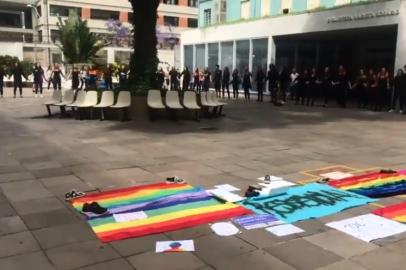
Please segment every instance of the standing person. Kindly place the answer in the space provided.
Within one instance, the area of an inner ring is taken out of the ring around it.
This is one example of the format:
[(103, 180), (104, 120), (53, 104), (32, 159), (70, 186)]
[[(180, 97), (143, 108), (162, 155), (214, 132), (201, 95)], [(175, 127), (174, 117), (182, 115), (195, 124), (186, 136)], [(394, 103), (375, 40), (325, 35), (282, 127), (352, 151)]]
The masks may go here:
[(322, 96), (324, 100), (324, 102), (323, 107), (327, 107), (332, 93), (332, 78), (331, 73), (329, 67), (325, 67), (321, 79), (321, 86)]
[(36, 63), (34, 66), (33, 75), (35, 87), (35, 97), (38, 97), (38, 89), (40, 92), (40, 96), (42, 99), (43, 89), (43, 79), (45, 78), (44, 71), (39, 63)]
[(378, 109), (376, 107), (376, 106), (378, 98), (378, 88), (377, 77), (373, 69), (369, 69), (367, 79), (367, 100), (369, 107), (369, 109), (374, 110)]
[(105, 68), (103, 72), (104, 81), (105, 81), (106, 90), (113, 90), (113, 79), (112, 81), (113, 74), (112, 67), (109, 63)]
[(206, 67), (204, 71), (203, 78), (204, 78), (203, 85), (203, 90), (206, 92), (208, 92), (210, 87), (211, 75), (211, 74), (207, 67)]
[(269, 69), (267, 73), (268, 89), (271, 94), (271, 98), (270, 100), (271, 104), (273, 101), (276, 105), (277, 101), (277, 88), (278, 84), (279, 76), (278, 72), (274, 64), (270, 64), (269, 67)]
[(295, 104), (299, 104), (304, 105), (305, 101), (306, 94), (307, 88), (307, 82), (309, 81), (308, 77), (309, 78), (308, 70), (306, 69), (304, 69), (303, 73), (299, 75), (298, 79), (297, 88), (297, 93), (296, 100)]
[(378, 89), (378, 98), (375, 106), (376, 108), (376, 110), (380, 111), (385, 108), (387, 95), (389, 80), (389, 75), (384, 66), (379, 72), (377, 77)]
[(239, 86), (241, 81), (240, 78), (239, 74), (238, 69), (234, 69), (233, 73), (232, 74), (232, 81), (231, 81), (233, 88), (233, 95), (234, 99), (238, 99), (239, 91)]
[(121, 65), (120, 69), (119, 70), (119, 84), (122, 89), (126, 87), (127, 87), (128, 75), (128, 71), (125, 65)]
[(86, 81), (87, 73), (84, 66), (82, 66), (80, 72), (79, 77), (80, 81), (80, 85), (79, 90), (82, 90), (84, 85), (86, 89)]
[(228, 98), (229, 100), (230, 98), (230, 93), (229, 89), (230, 79), (230, 72), (228, 67), (226, 66), (224, 69), (222, 79), (222, 96), (224, 99), (225, 95), (225, 90), (227, 90)]
[(243, 77), (242, 86), (244, 90), (244, 94), (245, 100), (249, 102), (250, 100), (250, 90), (252, 89), (251, 80), (251, 76), (252, 76), (248, 69), (249, 68), (246, 68)]
[(61, 90), (61, 79), (64, 75), (61, 70), (58, 64), (55, 64), (52, 73), (52, 81), (54, 90)]
[(314, 106), (315, 99), (317, 94), (317, 83), (318, 81), (316, 68), (313, 67), (311, 70), (310, 76), (308, 78), (306, 90), (307, 90), (306, 97), (307, 98), (306, 103), (307, 106)]
[(3, 94), (4, 80), (5, 75), (6, 75), (3, 67), (1, 65), (0, 68), (0, 98), (3, 98)]
[(178, 71), (174, 68), (176, 67), (172, 67), (172, 68), (169, 74), (170, 76), (170, 90), (178, 90), (178, 79), (179, 75)]
[(74, 66), (72, 72), (71, 71), (72, 86), (72, 90), (77, 90), (79, 89), (80, 79), (80, 72), (76, 66)]
[(263, 67), (258, 67), (257, 73), (256, 74), (256, 78), (255, 78), (257, 85), (257, 93), (258, 91), (257, 100), (259, 102), (263, 102), (263, 94), (264, 86), (266, 78), (266, 76), (262, 68)]
[(348, 77), (347, 72), (344, 67), (341, 64), (338, 69), (337, 76), (335, 83), (337, 96), (337, 101), (339, 105), (343, 108), (345, 108), (347, 104), (347, 92), (350, 87), (350, 82)]
[(20, 63), (16, 61), (12, 70), (13, 81), (14, 91), (14, 98), (16, 98), (16, 94), (17, 88), (19, 89), (20, 97), (20, 98), (24, 97), (22, 95), (22, 78), (23, 76), (26, 80), (27, 78), (23, 73), (23, 71)]
[(286, 101), (286, 96), (290, 83), (290, 75), (288, 69), (285, 67), (284, 66), (279, 76), (280, 80), (280, 89), (282, 97), (281, 97), (284, 104)]
[(199, 78), (200, 92), (203, 91), (204, 91), (205, 77), (204, 72), (205, 74), (205, 70), (200, 70), (199, 74)]
[(51, 65), (49, 65), (47, 70), (46, 73), (46, 77), (48, 82), (47, 89), (50, 90), (50, 86), (51, 86), (53, 80), (52, 79), (53, 70)]
[(185, 68), (182, 72), (181, 74), (182, 78), (182, 90), (185, 91), (189, 90), (189, 87), (191, 79), (191, 74), (188, 68), (189, 67), (185, 67)]
[(222, 71), (220, 69), (218, 64), (217, 64), (215, 69), (213, 78), (214, 86), (216, 93), (216, 94), (219, 98), (221, 95), (221, 89), (222, 75)]
[(399, 69), (394, 79), (394, 89), (393, 96), (391, 104), (391, 108), (390, 112), (392, 112), (396, 110), (396, 106), (399, 101), (399, 113), (403, 113), (405, 109), (405, 102), (406, 82), (406, 77), (402, 69)]
[(352, 89), (356, 91), (356, 96), (358, 108), (364, 108), (366, 105), (366, 97), (365, 99), (367, 92), (367, 77), (365, 73), (364, 69), (360, 69), (358, 76), (355, 83), (352, 87)]
[(200, 73), (198, 68), (196, 68), (193, 74), (193, 90), (200, 94), (201, 90), (200, 87), (201, 89), (200, 80)]
[(165, 74), (162, 68), (162, 66), (158, 71), (156, 77), (157, 75), (157, 86), (159, 90), (162, 90), (163, 89), (163, 85), (165, 80)]
[(297, 68), (293, 68), (291, 73), (290, 76), (290, 99), (291, 101), (296, 100), (297, 92), (297, 86), (299, 74), (296, 69)]

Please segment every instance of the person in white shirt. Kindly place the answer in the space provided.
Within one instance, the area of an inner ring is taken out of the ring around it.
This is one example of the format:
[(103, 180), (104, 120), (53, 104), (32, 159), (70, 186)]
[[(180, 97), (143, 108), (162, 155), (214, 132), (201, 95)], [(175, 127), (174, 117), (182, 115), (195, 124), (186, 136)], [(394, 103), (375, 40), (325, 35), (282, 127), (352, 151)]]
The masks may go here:
[(293, 68), (291, 73), (290, 76), (290, 100), (294, 100), (297, 94), (297, 86), (299, 74), (296, 70), (296, 68)]

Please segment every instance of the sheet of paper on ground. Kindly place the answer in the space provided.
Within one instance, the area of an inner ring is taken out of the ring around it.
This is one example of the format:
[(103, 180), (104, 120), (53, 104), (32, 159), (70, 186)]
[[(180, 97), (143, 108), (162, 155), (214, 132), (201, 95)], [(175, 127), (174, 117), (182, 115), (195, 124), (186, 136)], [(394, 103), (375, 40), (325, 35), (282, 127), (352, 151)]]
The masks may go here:
[(277, 236), (284, 236), (305, 232), (302, 229), (291, 224), (283, 224), (281, 225), (274, 226), (272, 227), (266, 228), (266, 230), (276, 235)]
[(169, 252), (180, 252), (191, 251), (195, 251), (194, 242), (193, 240), (184, 240), (180, 241), (160, 241), (156, 242), (156, 253)]
[(255, 214), (253, 215), (248, 215), (240, 217), (234, 218), (231, 220), (245, 229), (250, 230), (252, 229), (263, 228), (280, 224), (284, 223), (273, 215), (271, 214)]
[(325, 173), (320, 175), (320, 176), (328, 178), (335, 180), (338, 180), (353, 176), (353, 174), (348, 173), (339, 171), (335, 171), (333, 172)]
[(218, 222), (220, 223), (215, 223), (210, 226), (214, 233), (215, 232), (217, 235), (222, 236), (229, 236), (234, 235), (240, 233), (240, 230), (230, 222)]
[(275, 180), (268, 183), (259, 183), (259, 185), (263, 187), (260, 192), (260, 194), (265, 196), (268, 195), (276, 195), (285, 193), (288, 189), (288, 188), (296, 185), (297, 184), (281, 179), (279, 180)]
[(239, 191), (242, 190), (238, 188), (229, 184), (224, 184), (220, 185), (217, 185), (213, 186), (217, 189), (221, 189), (222, 190), (231, 192), (235, 191)]
[(245, 198), (226, 190), (220, 189), (212, 189), (206, 191), (208, 192), (214, 196), (215, 196), (227, 202), (228, 202), (232, 203), (241, 201), (245, 199)]
[(139, 212), (134, 212), (118, 214), (113, 214), (113, 216), (116, 222), (126, 222), (138, 220), (145, 219), (147, 218), (147, 215), (142, 211), (137, 211)]
[(254, 197), (239, 203), (258, 214), (273, 214), (279, 219), (287, 223), (292, 223), (301, 220), (320, 217), (336, 213), (348, 208), (361, 205), (375, 201), (375, 200), (353, 193), (329, 187), (331, 186), (314, 183), (289, 188), (286, 194), (277, 196), (268, 196)]
[(369, 242), (373, 240), (387, 237), (393, 235), (401, 233), (406, 232), (406, 225), (372, 214), (363, 215), (339, 221), (328, 223), (325, 225), (336, 229), (353, 236), (364, 241)]

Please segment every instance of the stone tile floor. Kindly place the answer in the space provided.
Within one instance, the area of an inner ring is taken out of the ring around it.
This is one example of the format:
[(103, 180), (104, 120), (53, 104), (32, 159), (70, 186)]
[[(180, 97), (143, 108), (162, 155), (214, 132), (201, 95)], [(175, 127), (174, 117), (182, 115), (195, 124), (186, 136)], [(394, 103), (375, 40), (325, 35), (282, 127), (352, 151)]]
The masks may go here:
[[(121, 269), (156, 270), (250, 269), (317, 270), (349, 269), (353, 270), (404, 269), (406, 262), (406, 234), (369, 243), (365, 243), (326, 227), (324, 223), (366, 213), (379, 206), (372, 205), (355, 208), (335, 215), (296, 223), (307, 232), (295, 236), (277, 237), (261, 229), (246, 231), (237, 236), (222, 238), (213, 234), (207, 225), (183, 230), (105, 244), (100, 243), (84, 221), (64, 200), (64, 193), (73, 188), (86, 191), (96, 191), (165, 180), (166, 176), (176, 175), (188, 180), (191, 184), (211, 187), (216, 184), (229, 183), (244, 189), (258, 177), (269, 173), (302, 183), (310, 179), (300, 172), (338, 164), (361, 169), (377, 167), (406, 168), (406, 128), (404, 115), (346, 109), (296, 106), (274, 107), (267, 103), (230, 102), (226, 109), (226, 118), (204, 119), (199, 123), (189, 120), (173, 121), (162, 119), (152, 123), (137, 119), (127, 122), (88, 120), (83, 121), (46, 117), (46, 109), (41, 105), (42, 99), (35, 99), (27, 88), (24, 99), (0, 98), (0, 270), (40, 269), (85, 270)], [(177, 254), (154, 254), (155, 241), (169, 239), (195, 239), (196, 252)], [(382, 200), (378, 204), (386, 205), (402, 200), (398, 197)]]

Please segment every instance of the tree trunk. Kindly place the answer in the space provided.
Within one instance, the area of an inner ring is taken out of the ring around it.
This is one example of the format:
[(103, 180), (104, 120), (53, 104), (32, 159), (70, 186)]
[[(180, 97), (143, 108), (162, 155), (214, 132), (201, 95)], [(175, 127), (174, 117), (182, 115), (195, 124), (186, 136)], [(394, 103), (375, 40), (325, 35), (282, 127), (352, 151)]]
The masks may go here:
[(157, 53), (156, 23), (157, 21), (157, 10), (160, 0), (130, 0), (133, 10), (133, 40), (134, 38), (133, 47), (134, 51), (131, 57), (130, 64), (130, 84), (133, 88), (132, 91), (141, 91), (153, 88), (155, 84), (155, 79), (158, 62)]

